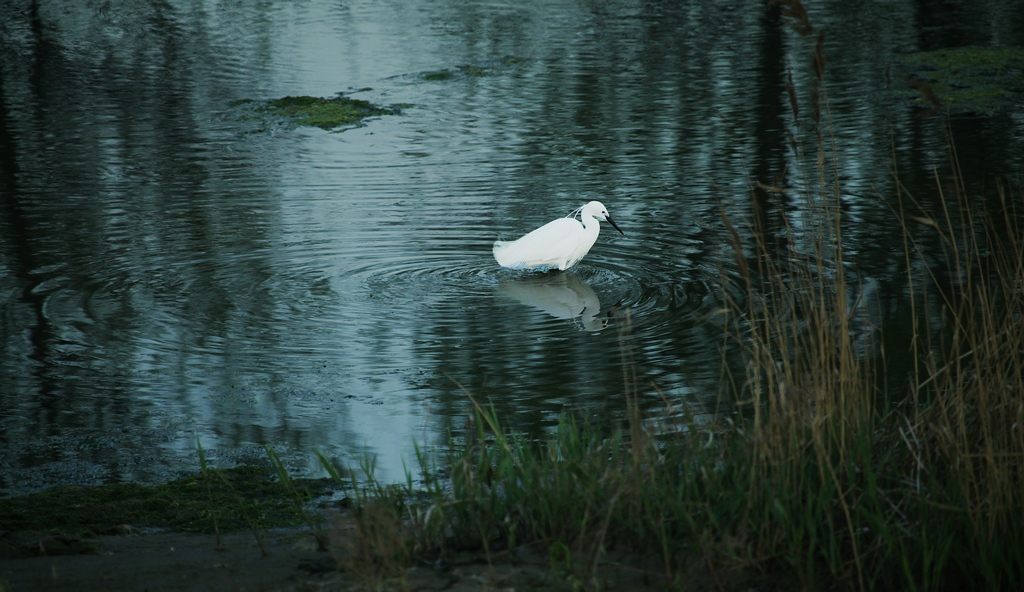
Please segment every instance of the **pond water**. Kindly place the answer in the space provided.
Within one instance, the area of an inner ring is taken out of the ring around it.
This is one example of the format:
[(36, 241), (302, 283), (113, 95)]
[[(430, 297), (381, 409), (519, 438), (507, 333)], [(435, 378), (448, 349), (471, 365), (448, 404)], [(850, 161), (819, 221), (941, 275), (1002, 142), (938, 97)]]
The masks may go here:
[[(217, 465), (262, 459), (268, 443), (300, 474), (317, 474), (314, 449), (347, 466), (373, 455), (379, 478), (403, 479), (403, 464), (415, 464), (413, 442), (434, 451), (465, 427), (474, 395), (516, 428), (539, 435), (569, 409), (612, 420), (624, 416), (624, 356), (636, 373), (642, 407), (661, 410), (664, 397), (709, 414), (719, 409), (722, 330), (714, 321), (722, 288), (736, 273), (719, 205), (737, 217), (751, 216), (751, 180), (800, 188), (813, 176), (789, 139), (809, 136), (817, 31), (826, 29), (827, 85), (843, 193), (848, 261), (882, 304), (872, 326), (896, 334), (905, 330), (898, 266), (901, 227), (892, 210), (893, 168), (921, 201), (936, 200), (934, 170), (948, 171), (947, 131), (952, 130), (965, 176), (984, 196), (997, 179), (1020, 179), (1024, 150), (1024, 114), (1019, 106), (986, 116), (928, 117), (909, 99), (894, 93), (900, 55), (945, 47), (1024, 45), (1024, 13), (1017, 2), (983, 2), (969, 11), (901, 1), (815, 6), (809, 14), (816, 33), (803, 38), (780, 16), (731, 3), (615, 1), (513, 2), (358, 0), (350, 2), (6, 2), (0, 15), (0, 495), (61, 483), (154, 482), (197, 470), (196, 437)], [(589, 256), (567, 273), (525, 273), (499, 269), (489, 251), (495, 238), (513, 238), (592, 199), (603, 201), (626, 235), (606, 226)], [(339, 92), (402, 110), (334, 133), (256, 115), (238, 102), (302, 95), (329, 97)], [(777, 203), (770, 217), (799, 229), (804, 205), (797, 196)], [(789, 79), (803, 110), (796, 124), (787, 91)]]

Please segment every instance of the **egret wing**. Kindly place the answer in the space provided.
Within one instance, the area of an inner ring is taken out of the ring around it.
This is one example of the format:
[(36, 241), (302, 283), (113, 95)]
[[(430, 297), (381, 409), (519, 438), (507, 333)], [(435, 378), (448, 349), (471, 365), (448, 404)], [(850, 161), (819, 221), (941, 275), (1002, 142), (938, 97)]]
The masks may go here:
[(550, 222), (514, 241), (498, 241), (494, 243), (493, 253), (500, 266), (513, 268), (554, 267), (563, 266), (571, 256), (583, 227), (577, 220), (569, 218), (562, 218)]

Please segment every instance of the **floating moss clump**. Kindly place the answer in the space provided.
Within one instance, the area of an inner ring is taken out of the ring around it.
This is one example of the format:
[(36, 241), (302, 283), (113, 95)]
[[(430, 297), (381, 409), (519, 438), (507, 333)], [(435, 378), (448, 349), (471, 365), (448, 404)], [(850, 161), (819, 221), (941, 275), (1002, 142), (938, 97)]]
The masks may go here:
[(488, 71), (484, 68), (472, 65), (466, 65), (458, 67), (466, 76), (480, 77), (488, 75)]
[(354, 99), (340, 95), (333, 98), (325, 98), (306, 96), (289, 96), (268, 101), (265, 108), (268, 112), (295, 120), (300, 125), (314, 126), (329, 130), (348, 125), (357, 125), (367, 117), (396, 114), (396, 109), (378, 106), (364, 100)]
[(447, 80), (453, 77), (454, 75), (452, 71), (447, 69), (442, 70), (426, 72), (423, 76), (424, 80), (433, 81), (438, 81)]
[(453, 69), (446, 68), (441, 70), (429, 71), (422, 74), (423, 79), (429, 81), (442, 81), (449, 80), (457, 76), (470, 77), (483, 77), (493, 75), (501, 71), (501, 69), (521, 63), (523, 59), (513, 56), (505, 56), (505, 57), (474, 64), (465, 64), (457, 66)]
[[(155, 486), (145, 486), (131, 483), (94, 486), (61, 485), (33, 494), (0, 499), (0, 522), (4, 529), (16, 532), (59, 532), (65, 534), (79, 534), (103, 532), (121, 524), (145, 528), (160, 528), (186, 532), (212, 532), (215, 514), (223, 531), (248, 529), (252, 527), (269, 528), (302, 525), (303, 517), (290, 492), (264, 468), (250, 466), (221, 470), (224, 479), (209, 473), (209, 490), (202, 474)], [(330, 485), (327, 481), (302, 480), (301, 484), (312, 496), (325, 495)]]
[(453, 79), (456, 75), (474, 77), (483, 77), (489, 75), (488, 70), (484, 67), (472, 65), (459, 65), (455, 70), (449, 69), (445, 69), (434, 71), (430, 71), (423, 74), (423, 79), (430, 81), (443, 81)]
[(993, 114), (1009, 107), (1024, 97), (1024, 47), (962, 47), (911, 54), (903, 57), (901, 63), (911, 84), (918, 91), (904, 90), (899, 93), (907, 97), (915, 97), (922, 102), (954, 114), (976, 113), (983, 114)]

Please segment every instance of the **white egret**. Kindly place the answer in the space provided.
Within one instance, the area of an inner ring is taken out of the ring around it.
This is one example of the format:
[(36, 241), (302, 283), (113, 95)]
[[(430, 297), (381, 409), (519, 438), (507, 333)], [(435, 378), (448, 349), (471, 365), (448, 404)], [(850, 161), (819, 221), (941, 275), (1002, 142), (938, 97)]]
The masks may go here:
[[(597, 201), (591, 201), (563, 218), (552, 221), (513, 241), (495, 241), (493, 248), (494, 257), (502, 267), (521, 269), (544, 268), (564, 270), (573, 266), (587, 254), (597, 240), (600, 229), (600, 220), (606, 220), (623, 235), (623, 232), (612, 219), (604, 205)], [(574, 218), (578, 212), (581, 219)]]

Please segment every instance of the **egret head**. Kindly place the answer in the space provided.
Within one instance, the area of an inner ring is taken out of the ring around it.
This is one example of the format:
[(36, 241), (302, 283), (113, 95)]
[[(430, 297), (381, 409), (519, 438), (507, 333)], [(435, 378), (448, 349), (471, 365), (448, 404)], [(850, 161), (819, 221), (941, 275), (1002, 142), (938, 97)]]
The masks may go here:
[(595, 201), (589, 201), (582, 209), (581, 216), (591, 216), (608, 222), (617, 230), (624, 235), (624, 233), (613, 220), (605, 207), (601, 202)]

